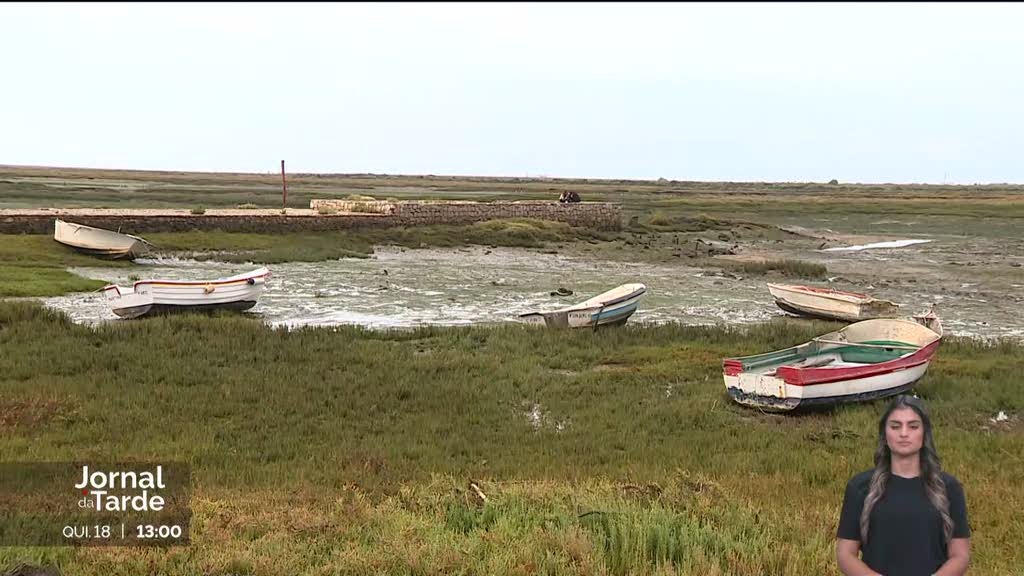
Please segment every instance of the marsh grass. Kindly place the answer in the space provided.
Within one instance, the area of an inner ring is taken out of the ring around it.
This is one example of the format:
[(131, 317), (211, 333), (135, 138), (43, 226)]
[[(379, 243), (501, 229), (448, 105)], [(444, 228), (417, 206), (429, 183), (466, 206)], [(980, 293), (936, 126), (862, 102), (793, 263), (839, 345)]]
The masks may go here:
[(778, 260), (769, 260), (761, 262), (752, 262), (730, 263), (725, 266), (748, 275), (761, 275), (776, 272), (785, 277), (792, 278), (823, 279), (827, 277), (827, 267), (822, 264), (792, 259), (782, 259)]
[(698, 232), (712, 230), (730, 230), (736, 223), (715, 218), (705, 215), (694, 216), (671, 214), (663, 210), (656, 210), (649, 218), (646, 223), (639, 223), (629, 229), (634, 230), (640, 230), (656, 232)]
[[(615, 234), (568, 226), (563, 223), (524, 219), (488, 221), (464, 226), (428, 226), (401, 229), (285, 234), (207, 232), (201, 231), (146, 234), (147, 239), (157, 245), (159, 254), (206, 260), (271, 264), (292, 261), (310, 262), (352, 257), (364, 258), (372, 255), (376, 245), (393, 245), (413, 248), (426, 247), (457, 247), (469, 245), (539, 248), (574, 241), (610, 240)], [(49, 235), (0, 235), (0, 296), (52, 296), (101, 288), (105, 282), (78, 277), (65, 269), (77, 266), (134, 266), (132, 262), (103, 260), (79, 253), (54, 241)]]
[[(270, 329), (256, 319), (235, 315), (165, 317), (86, 328), (33, 303), (0, 302), (0, 458), (5, 460), (162, 459), (185, 461), (193, 465), (193, 543), (188, 549), (1, 549), (0, 568), (21, 561), (59, 564), (75, 574), (274, 574), (377, 573), (814, 575), (833, 572), (833, 536), (844, 485), (851, 474), (869, 467), (881, 402), (803, 414), (771, 415), (732, 404), (721, 381), (721, 358), (787, 347), (838, 327), (836, 323), (778, 320), (746, 329), (665, 325), (564, 333), (510, 326), (373, 331), (356, 327)], [(972, 574), (1012, 574), (1022, 562), (1017, 511), (1024, 505), (1024, 446), (1019, 420), (997, 425), (988, 420), (1001, 409), (1018, 416), (1024, 406), (1019, 377), (1024, 361), (1020, 343), (948, 338), (916, 391), (931, 408), (944, 467), (964, 482), (976, 537)], [(489, 499), (481, 503), (466, 486), (472, 478)]]
[(611, 239), (615, 234), (568, 226), (564, 223), (524, 219), (490, 221), (463, 226), (439, 225), (381, 230), (353, 230), (336, 232), (306, 233), (277, 235), (271, 234), (213, 232), (154, 233), (146, 236), (166, 253), (187, 255), (197, 259), (213, 259), (222, 261), (272, 263), (291, 261), (317, 261), (349, 257), (369, 257), (376, 245), (393, 245), (413, 248), (424, 247), (456, 247), (469, 245), (540, 248), (553, 244), (582, 240)]
[[(289, 176), (289, 199), (293, 206), (307, 206), (312, 198), (360, 199), (386, 197), (390, 199), (513, 200), (554, 200), (563, 188), (578, 191), (585, 201), (605, 201), (621, 203), (627, 220), (633, 214), (653, 221), (652, 226), (673, 229), (698, 214), (713, 218), (734, 219), (739, 212), (757, 217), (757, 221), (849, 215), (907, 215), (948, 218), (958, 221), (986, 218), (1024, 219), (1024, 186), (1003, 184), (978, 186), (900, 185), (801, 183), (647, 181), (583, 179), (547, 179), (341, 174), (297, 174)], [(75, 207), (116, 206), (125, 208), (206, 206), (229, 207), (244, 203), (270, 207), (280, 206), (281, 192), (279, 174), (200, 173), (24, 167), (0, 167), (0, 206), (13, 208), (48, 206)]]
[(83, 278), (67, 271), (66, 267), (99, 265), (121, 267), (131, 266), (130, 262), (102, 260), (76, 252), (71, 248), (54, 241), (50, 235), (0, 235), (0, 297), (34, 297), (57, 296), (65, 293), (96, 290), (106, 284), (101, 281)]

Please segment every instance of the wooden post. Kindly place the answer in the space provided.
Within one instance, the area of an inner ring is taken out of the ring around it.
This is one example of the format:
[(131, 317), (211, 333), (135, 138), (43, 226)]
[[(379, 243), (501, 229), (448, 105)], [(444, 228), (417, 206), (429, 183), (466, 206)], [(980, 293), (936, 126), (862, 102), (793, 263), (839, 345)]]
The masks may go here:
[(285, 160), (281, 160), (281, 170), (283, 193), (283, 201), (282, 208), (285, 209), (287, 205), (287, 187), (285, 173)]

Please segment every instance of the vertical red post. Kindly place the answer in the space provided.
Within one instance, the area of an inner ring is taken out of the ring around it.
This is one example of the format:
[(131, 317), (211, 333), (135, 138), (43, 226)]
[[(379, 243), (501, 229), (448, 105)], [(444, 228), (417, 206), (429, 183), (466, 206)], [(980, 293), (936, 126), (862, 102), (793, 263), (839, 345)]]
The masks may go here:
[(281, 170), (283, 193), (283, 200), (282, 209), (286, 208), (287, 204), (287, 187), (285, 173), (285, 161), (281, 159)]

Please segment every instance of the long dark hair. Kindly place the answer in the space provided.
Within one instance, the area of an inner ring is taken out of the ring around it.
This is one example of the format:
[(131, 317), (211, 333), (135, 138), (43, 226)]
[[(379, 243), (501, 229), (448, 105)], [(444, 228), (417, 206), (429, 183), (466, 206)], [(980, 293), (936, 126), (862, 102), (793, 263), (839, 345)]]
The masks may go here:
[(891, 451), (886, 440), (886, 423), (893, 411), (902, 408), (911, 408), (921, 418), (924, 434), (922, 447), (919, 453), (921, 472), (925, 487), (927, 497), (942, 518), (943, 530), (946, 543), (952, 538), (953, 522), (949, 512), (949, 502), (946, 487), (942, 477), (941, 460), (935, 448), (930, 418), (922, 401), (916, 397), (907, 395), (899, 395), (892, 400), (878, 422), (878, 445), (875, 452), (874, 461), (875, 465), (860, 518), (861, 543), (866, 544), (868, 536), (870, 515), (874, 507), (883, 496), (891, 475)]

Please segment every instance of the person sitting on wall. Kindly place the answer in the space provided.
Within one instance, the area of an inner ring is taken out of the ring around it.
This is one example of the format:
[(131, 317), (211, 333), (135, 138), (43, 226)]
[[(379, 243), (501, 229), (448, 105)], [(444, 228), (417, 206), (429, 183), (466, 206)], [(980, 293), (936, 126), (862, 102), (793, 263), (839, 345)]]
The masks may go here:
[(578, 193), (574, 191), (563, 190), (559, 198), (559, 203), (577, 203), (582, 201)]

